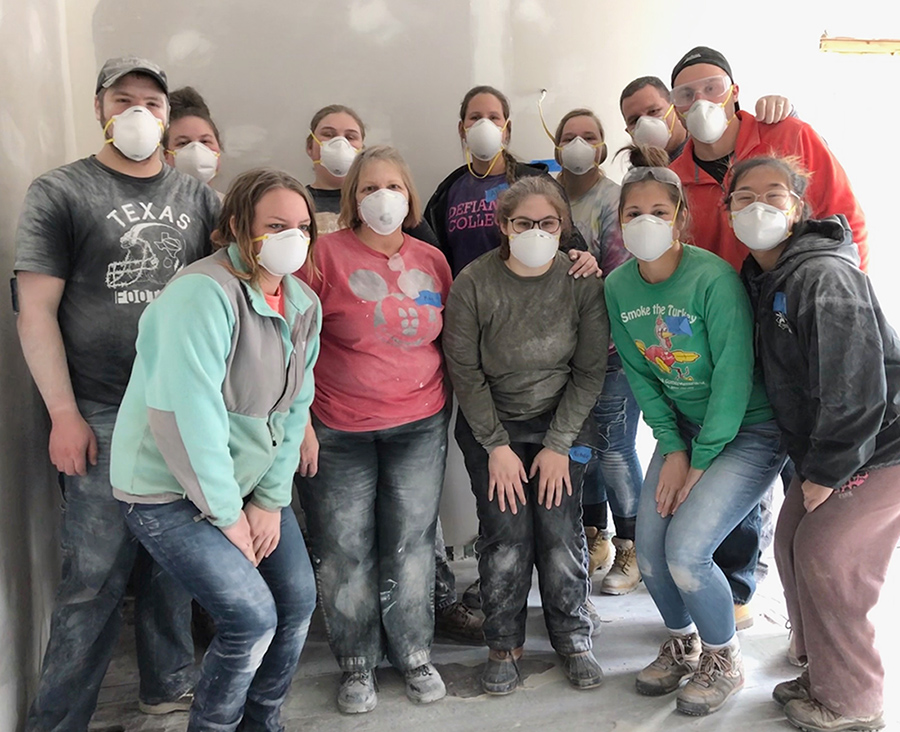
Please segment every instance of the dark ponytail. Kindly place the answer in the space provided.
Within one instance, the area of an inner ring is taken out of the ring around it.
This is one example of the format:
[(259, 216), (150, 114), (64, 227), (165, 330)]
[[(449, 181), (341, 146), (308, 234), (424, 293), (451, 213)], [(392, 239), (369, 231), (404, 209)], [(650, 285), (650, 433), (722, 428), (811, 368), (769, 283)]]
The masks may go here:
[[(198, 117), (209, 124), (220, 148), (223, 147), (220, 133), (211, 116), (209, 108), (200, 93), (192, 87), (186, 86), (171, 92), (169, 96), (170, 108), (169, 123), (185, 117)], [(167, 126), (163, 139), (163, 147), (167, 149), (169, 145), (169, 127)]]

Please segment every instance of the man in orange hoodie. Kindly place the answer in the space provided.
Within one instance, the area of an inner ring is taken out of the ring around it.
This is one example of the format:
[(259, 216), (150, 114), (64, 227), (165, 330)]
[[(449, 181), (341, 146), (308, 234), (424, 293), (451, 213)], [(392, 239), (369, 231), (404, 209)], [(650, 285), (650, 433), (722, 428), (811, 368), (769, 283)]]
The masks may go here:
[(676, 64), (672, 74), (672, 101), (690, 136), (683, 153), (669, 165), (681, 178), (691, 213), (690, 243), (718, 254), (739, 270), (747, 252), (735, 237), (727, 219), (728, 213), (722, 202), (732, 164), (742, 160), (762, 155), (795, 156), (812, 175), (807, 195), (813, 219), (840, 213), (847, 217), (859, 252), (861, 269), (866, 270), (868, 263), (867, 233), (864, 215), (853, 193), (847, 175), (822, 138), (806, 123), (792, 117), (775, 124), (762, 124), (751, 114), (739, 109), (739, 86), (734, 83), (730, 65), (722, 54), (708, 47), (699, 46), (691, 50)]

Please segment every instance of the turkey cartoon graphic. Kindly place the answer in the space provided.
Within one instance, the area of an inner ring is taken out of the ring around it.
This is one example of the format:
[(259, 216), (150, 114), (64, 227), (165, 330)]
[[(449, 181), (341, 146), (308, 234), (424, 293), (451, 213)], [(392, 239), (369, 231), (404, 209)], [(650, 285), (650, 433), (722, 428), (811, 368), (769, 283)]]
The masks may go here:
[(646, 346), (642, 340), (635, 340), (635, 344), (639, 351), (647, 360), (655, 365), (665, 374), (675, 373), (681, 381), (693, 381), (689, 368), (677, 364), (687, 364), (695, 362), (700, 358), (700, 354), (679, 349), (673, 349), (672, 337), (683, 335), (689, 336), (693, 334), (688, 318), (683, 316), (675, 316), (665, 317), (658, 315), (655, 324), (655, 332), (659, 345)]
[(377, 334), (383, 341), (404, 349), (412, 348), (435, 340), (441, 328), (439, 313), (443, 303), (432, 276), (418, 269), (407, 270), (399, 254), (394, 254), (388, 261), (389, 269), (400, 272), (397, 281), (398, 292), (391, 292), (388, 284), (379, 273), (365, 269), (355, 270), (349, 277), (350, 290), (360, 299), (374, 304), (373, 324)]

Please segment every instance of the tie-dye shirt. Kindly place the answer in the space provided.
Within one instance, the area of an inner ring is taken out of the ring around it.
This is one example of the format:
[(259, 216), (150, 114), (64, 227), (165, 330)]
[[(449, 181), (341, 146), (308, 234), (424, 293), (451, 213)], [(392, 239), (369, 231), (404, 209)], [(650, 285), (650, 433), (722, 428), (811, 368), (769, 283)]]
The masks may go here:
[(570, 200), (573, 222), (587, 243), (590, 251), (595, 257), (605, 276), (631, 258), (631, 254), (625, 249), (618, 219), (618, 207), (621, 187), (604, 176), (582, 196)]
[(315, 262), (321, 276), (312, 273), (307, 265), (299, 274), (321, 299), (323, 317), (320, 354), (315, 371), (316, 394), (311, 411), (331, 429), (358, 432), (386, 429), (434, 416), (444, 405), (446, 400), (442, 354), (436, 340), (442, 331), (444, 306), (451, 282), (451, 271), (441, 251), (406, 234), (399, 253), (389, 257), (366, 246), (351, 230), (345, 229), (320, 237), (315, 244)]
[[(589, 251), (594, 255), (605, 277), (632, 257), (624, 246), (621, 229), (618, 218), (618, 208), (621, 186), (605, 177), (601, 177), (599, 181), (580, 197), (571, 199), (570, 203), (574, 224), (588, 244)], [(610, 340), (609, 353), (615, 353), (615, 344)]]

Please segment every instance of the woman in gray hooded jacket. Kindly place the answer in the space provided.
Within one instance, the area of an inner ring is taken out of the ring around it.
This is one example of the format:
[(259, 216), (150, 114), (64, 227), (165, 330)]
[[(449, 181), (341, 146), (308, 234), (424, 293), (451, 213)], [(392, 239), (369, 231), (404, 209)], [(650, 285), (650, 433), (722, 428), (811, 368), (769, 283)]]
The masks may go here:
[(762, 366), (767, 393), (797, 472), (786, 496), (776, 529), (775, 554), (798, 654), (809, 666), (799, 678), (776, 685), (773, 695), (792, 724), (804, 730), (883, 729), (883, 670), (868, 614), (878, 600), (892, 553), (900, 535), (900, 340), (886, 320), (866, 274), (862, 272), (847, 220), (841, 215), (822, 220), (806, 220), (803, 197), (808, 177), (790, 161), (768, 157), (744, 160), (733, 169), (727, 200), (736, 237), (751, 250), (742, 270), (756, 311), (758, 357)]

